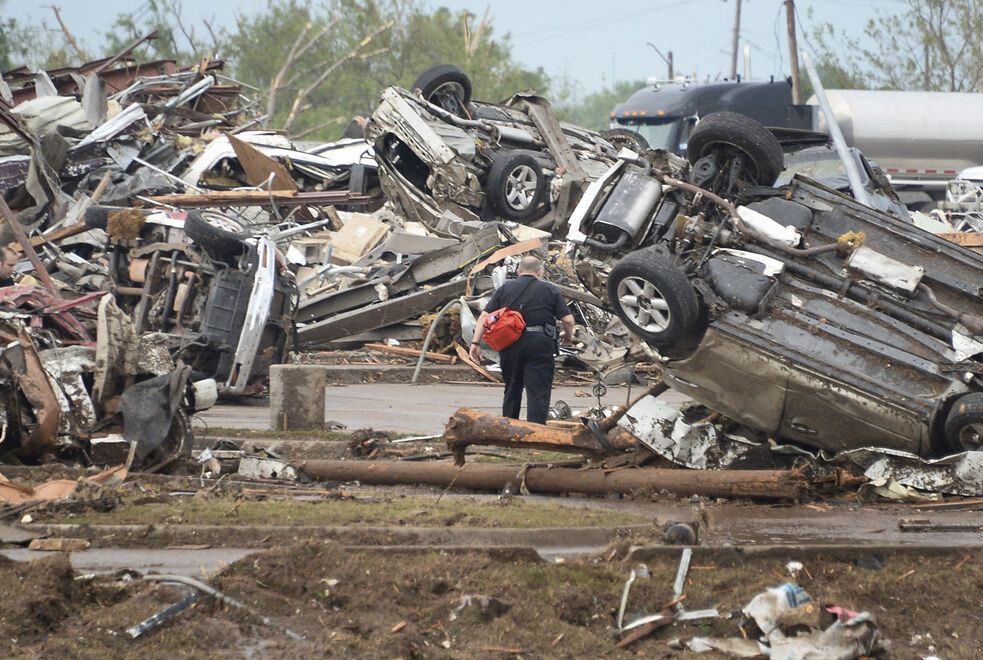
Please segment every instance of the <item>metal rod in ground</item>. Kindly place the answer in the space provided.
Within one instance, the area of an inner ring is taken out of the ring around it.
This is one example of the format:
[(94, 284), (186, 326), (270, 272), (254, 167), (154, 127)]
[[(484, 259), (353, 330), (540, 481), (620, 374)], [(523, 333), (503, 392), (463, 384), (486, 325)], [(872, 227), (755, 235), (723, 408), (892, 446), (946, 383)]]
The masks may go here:
[(809, 487), (808, 481), (796, 471), (779, 470), (704, 470), (632, 468), (613, 471), (484, 464), (471, 463), (461, 467), (445, 462), (421, 464), (396, 461), (354, 461), (321, 460), (304, 462), (300, 467), (311, 477), (318, 480), (385, 485), (419, 484), (446, 487), (452, 483), (458, 487), (499, 493), (508, 483), (517, 484), (524, 480), (530, 492), (549, 493), (575, 492), (589, 494), (624, 493), (643, 491), (666, 491), (680, 495), (697, 495), (711, 497), (742, 497), (764, 499), (797, 500)]
[(181, 600), (154, 614), (138, 624), (127, 629), (127, 633), (134, 639), (151, 630), (158, 627), (189, 607), (199, 596), (198, 592), (192, 590)]
[(182, 584), (191, 587), (227, 604), (246, 611), (259, 619), (263, 624), (280, 629), (288, 636), (295, 640), (304, 640), (303, 636), (279, 624), (245, 604), (215, 589), (209, 585), (196, 579), (180, 575), (160, 574), (146, 575), (142, 578), (147, 581), (151, 581)]

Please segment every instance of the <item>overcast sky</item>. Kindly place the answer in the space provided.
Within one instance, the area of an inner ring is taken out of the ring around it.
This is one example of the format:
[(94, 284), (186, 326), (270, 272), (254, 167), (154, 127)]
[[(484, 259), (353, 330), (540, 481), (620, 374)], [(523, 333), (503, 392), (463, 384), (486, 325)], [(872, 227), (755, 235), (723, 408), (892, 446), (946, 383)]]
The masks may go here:
[[(467, 9), (480, 16), (491, 6), (495, 35), (511, 34), (515, 59), (529, 67), (541, 67), (552, 76), (568, 75), (586, 92), (601, 88), (613, 79), (640, 79), (665, 74), (665, 65), (648, 42), (663, 52), (673, 51), (677, 73), (696, 73), (702, 78), (728, 75), (735, 0), (623, 0), (607, 3), (590, 0), (423, 0), (431, 7), (445, 6), (454, 10)], [(744, 0), (742, 11), (741, 44), (750, 46), (752, 76), (759, 79), (789, 74), (785, 19), (782, 0)], [(44, 19), (53, 24), (48, 4), (60, 4), (64, 21), (89, 48), (101, 46), (108, 23), (117, 12), (143, 7), (143, 0), (7, 0), (4, 13), (20, 19)], [(828, 22), (859, 37), (864, 23), (878, 13), (902, 9), (903, 0), (797, 0), (798, 14), (808, 36), (817, 24)], [(191, 22), (214, 18), (217, 25), (232, 25), (236, 13), (251, 13), (264, 8), (267, 0), (183, 0), (184, 14)], [(809, 48), (800, 36), (800, 50)]]

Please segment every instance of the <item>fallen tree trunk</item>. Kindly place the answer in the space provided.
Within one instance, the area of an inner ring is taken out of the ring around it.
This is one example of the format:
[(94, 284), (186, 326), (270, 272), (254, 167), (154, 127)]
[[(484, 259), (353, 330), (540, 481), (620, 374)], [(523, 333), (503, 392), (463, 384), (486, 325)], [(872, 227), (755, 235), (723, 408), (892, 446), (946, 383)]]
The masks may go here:
[(452, 416), (446, 425), (443, 437), (451, 451), (455, 452), (455, 460), (458, 465), (464, 465), (465, 450), (470, 445), (482, 445), (545, 450), (580, 454), (595, 458), (619, 454), (636, 447), (639, 441), (628, 431), (616, 424), (635, 403), (647, 396), (657, 396), (668, 389), (665, 384), (660, 383), (643, 390), (628, 406), (618, 408), (606, 418), (593, 421), (591, 427), (582, 424), (573, 429), (565, 429), (483, 413), (469, 408), (460, 408)]
[(574, 430), (553, 427), (526, 421), (491, 415), (467, 408), (461, 408), (454, 413), (446, 425), (443, 437), (450, 450), (454, 452), (458, 465), (463, 464), (466, 446), (481, 445), (544, 450), (579, 454), (594, 458), (621, 453), (636, 446), (637, 440), (624, 429), (615, 425), (606, 432), (598, 428), (599, 437), (587, 427), (581, 424)]
[(699, 470), (644, 468), (629, 468), (616, 470), (557, 468), (472, 463), (459, 467), (447, 462), (421, 464), (396, 461), (360, 461), (320, 460), (304, 462), (300, 467), (312, 478), (323, 481), (360, 482), (366, 484), (389, 485), (430, 485), (442, 487), (455, 486), (468, 489), (499, 492), (509, 483), (518, 486), (522, 483), (532, 493), (555, 493), (574, 492), (590, 494), (627, 493), (638, 491), (667, 491), (682, 496), (695, 495), (710, 497), (742, 497), (762, 499), (796, 500), (810, 487), (808, 482), (799, 472), (779, 470)]

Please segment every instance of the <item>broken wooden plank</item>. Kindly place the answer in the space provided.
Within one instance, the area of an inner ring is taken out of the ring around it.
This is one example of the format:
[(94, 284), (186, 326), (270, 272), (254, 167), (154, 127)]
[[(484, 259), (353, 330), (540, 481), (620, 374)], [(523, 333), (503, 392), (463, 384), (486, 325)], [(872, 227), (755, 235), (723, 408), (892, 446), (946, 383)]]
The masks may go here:
[[(35, 236), (30, 239), (30, 242), (33, 247), (38, 247), (46, 243), (56, 243), (61, 240), (67, 238), (83, 233), (91, 229), (83, 223), (77, 223), (75, 224), (60, 228), (45, 235)], [(8, 246), (16, 253), (23, 253), (23, 247), (19, 244)]]
[(490, 382), (495, 383), (502, 383), (501, 379), (494, 375), (472, 359), (466, 350), (458, 344), (455, 344), (455, 350), (459, 358), (466, 364)]
[(361, 205), (370, 203), (375, 198), (365, 195), (353, 194), (346, 191), (312, 191), (308, 192), (284, 190), (272, 191), (215, 191), (203, 193), (176, 194), (152, 196), (148, 199), (161, 204), (183, 208), (193, 208), (231, 206), (312, 205), (334, 205), (338, 204)]
[(956, 243), (965, 247), (970, 247), (983, 248), (983, 233), (977, 232), (952, 232), (948, 233), (941, 233), (937, 235), (951, 242)]
[(309, 476), (318, 480), (383, 485), (419, 484), (499, 492), (508, 484), (523, 484), (532, 493), (558, 493), (571, 492), (594, 494), (667, 491), (682, 496), (735, 497), (776, 500), (797, 500), (811, 485), (800, 472), (792, 470), (696, 470), (653, 468), (636, 468), (607, 473), (603, 470), (472, 463), (459, 467), (449, 462), (413, 463), (379, 460), (367, 461), (319, 460), (303, 462), (299, 467)]
[[(377, 352), (407, 357), (418, 358), (421, 351), (412, 348), (397, 346), (390, 346), (386, 344), (371, 343), (364, 346), (367, 349)], [(429, 351), (425, 353), (425, 358), (432, 361), (450, 364), (455, 361), (455, 357), (444, 354)]]

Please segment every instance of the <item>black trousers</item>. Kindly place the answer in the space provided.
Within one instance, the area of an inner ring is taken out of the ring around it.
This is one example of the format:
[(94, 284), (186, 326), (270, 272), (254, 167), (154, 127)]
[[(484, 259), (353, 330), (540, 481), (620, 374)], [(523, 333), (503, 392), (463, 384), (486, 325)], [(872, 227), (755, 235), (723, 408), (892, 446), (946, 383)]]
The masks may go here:
[(505, 383), (505, 390), (502, 416), (519, 419), (523, 390), (525, 390), (527, 403), (527, 421), (545, 424), (550, 403), (554, 371), (554, 340), (541, 333), (526, 332), (514, 344), (500, 352), (500, 364)]

